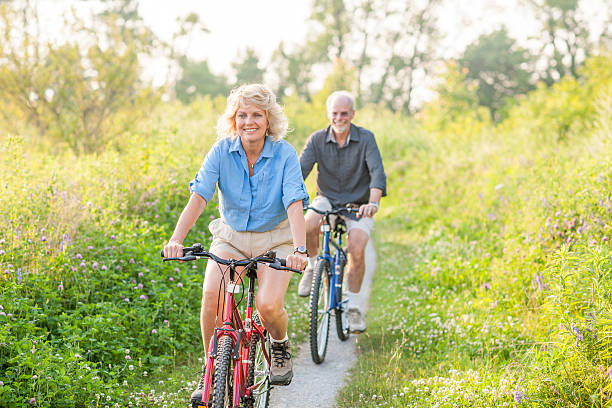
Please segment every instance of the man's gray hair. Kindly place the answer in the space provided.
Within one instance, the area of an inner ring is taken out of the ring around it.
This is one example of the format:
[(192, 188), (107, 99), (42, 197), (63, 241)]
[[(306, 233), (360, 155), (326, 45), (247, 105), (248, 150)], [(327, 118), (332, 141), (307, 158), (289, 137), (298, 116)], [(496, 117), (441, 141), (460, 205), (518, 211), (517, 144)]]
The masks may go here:
[(354, 111), (355, 109), (354, 107), (355, 105), (353, 96), (347, 91), (343, 90), (339, 90), (341, 91), (336, 91), (330, 94), (328, 98), (327, 97), (326, 106), (327, 110), (329, 110), (330, 106), (337, 97), (344, 97), (348, 99), (349, 101), (351, 111)]

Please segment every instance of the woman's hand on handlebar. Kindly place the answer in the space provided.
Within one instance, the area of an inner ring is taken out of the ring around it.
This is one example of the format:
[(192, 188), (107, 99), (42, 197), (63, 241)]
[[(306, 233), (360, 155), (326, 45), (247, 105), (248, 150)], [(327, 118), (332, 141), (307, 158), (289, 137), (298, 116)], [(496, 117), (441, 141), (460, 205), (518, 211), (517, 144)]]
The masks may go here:
[(164, 247), (163, 250), (163, 254), (165, 258), (173, 258), (182, 257), (183, 255), (183, 248), (184, 246), (179, 242), (174, 240), (170, 240)]
[(307, 262), (307, 258), (306, 254), (298, 253), (293, 253), (295, 254), (291, 254), (286, 257), (286, 266), (290, 268), (296, 269), (301, 271), (305, 269)]

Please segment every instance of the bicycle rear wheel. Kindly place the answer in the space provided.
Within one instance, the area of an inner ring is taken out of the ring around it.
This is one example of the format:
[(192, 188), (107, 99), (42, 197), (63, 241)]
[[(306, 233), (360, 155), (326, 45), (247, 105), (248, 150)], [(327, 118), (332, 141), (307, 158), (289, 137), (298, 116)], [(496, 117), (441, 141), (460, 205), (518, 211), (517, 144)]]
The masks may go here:
[(233, 377), (234, 372), (233, 365), (233, 345), (232, 338), (226, 335), (220, 338), (217, 354), (217, 359), (218, 363), (214, 379), (214, 395), (213, 408), (226, 408), (232, 406), (232, 399)]
[[(261, 337), (258, 332), (253, 332), (249, 347), (249, 364), (247, 372), (246, 386), (250, 387), (256, 384), (261, 384), (252, 390), (252, 396), (244, 399), (244, 408), (269, 408), (270, 386), (269, 381), (270, 367), (262, 349), (265, 347), (267, 354), (270, 355), (270, 337), (266, 330), (262, 345)], [(257, 325), (261, 324), (258, 315), (254, 313), (253, 320)]]
[(339, 265), (335, 265), (339, 269), (338, 278), (338, 282), (336, 282), (336, 302), (337, 306), (334, 311), (336, 324), (336, 329), (338, 337), (341, 341), (346, 341), (349, 337), (349, 333), (350, 329), (346, 312), (346, 304), (343, 289), (344, 269), (346, 262), (342, 259)]
[(329, 297), (329, 285), (330, 265), (326, 259), (320, 259), (317, 263), (310, 296), (310, 321), (309, 325), (310, 345), (311, 354), (313, 361), (317, 364), (323, 363), (327, 348), (330, 322)]

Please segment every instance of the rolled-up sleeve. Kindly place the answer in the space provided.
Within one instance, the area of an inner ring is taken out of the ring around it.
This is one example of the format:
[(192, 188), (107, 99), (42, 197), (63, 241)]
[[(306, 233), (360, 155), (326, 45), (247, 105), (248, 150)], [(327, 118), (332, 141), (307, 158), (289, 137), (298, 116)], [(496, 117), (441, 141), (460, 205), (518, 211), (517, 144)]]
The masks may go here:
[(284, 167), (282, 182), (282, 199), (285, 210), (295, 201), (302, 200), (305, 208), (309, 203), (309, 197), (302, 174), (302, 170), (295, 150), (291, 146), (291, 151), (287, 156)]
[(374, 137), (368, 138), (368, 144), (366, 152), (366, 162), (370, 175), (370, 183), (369, 188), (376, 188), (383, 191), (383, 196), (386, 196), (386, 175), (384, 171), (382, 159), (381, 155)]
[(195, 176), (193, 181), (190, 182), (189, 187), (191, 193), (196, 193), (203, 197), (207, 204), (211, 200), (215, 192), (216, 186), (219, 179), (220, 171), (220, 162), (219, 145), (215, 144), (208, 152), (200, 169)]

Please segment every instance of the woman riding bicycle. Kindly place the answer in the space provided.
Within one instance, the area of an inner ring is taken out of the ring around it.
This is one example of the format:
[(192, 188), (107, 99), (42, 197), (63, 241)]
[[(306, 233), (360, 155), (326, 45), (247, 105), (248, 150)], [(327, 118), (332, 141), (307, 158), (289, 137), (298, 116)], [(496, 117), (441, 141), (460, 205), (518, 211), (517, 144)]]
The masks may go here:
[[(219, 208), (221, 217), (208, 224), (213, 237), (209, 251), (220, 258), (233, 259), (250, 258), (274, 249), (278, 258), (286, 258), (287, 267), (303, 270), (307, 261), (305, 227), (303, 207), (310, 202), (295, 149), (282, 139), (287, 132), (287, 120), (272, 91), (260, 84), (242, 85), (230, 93), (225, 111), (220, 117), (217, 124), (218, 141), (211, 148), (190, 186), (191, 196), (178, 221), (172, 237), (164, 248), (164, 257), (181, 257), (184, 238), (214, 194), (216, 185), (219, 189)], [(287, 332), (288, 316), (284, 308), (284, 299), (291, 275), (260, 264), (257, 271), (258, 287), (255, 304), (262, 323), (272, 338), (272, 362), (270, 380), (273, 385), (289, 385), (293, 375)], [(206, 269), (200, 320), (204, 349), (208, 349), (215, 327), (221, 326), (223, 298), (225, 292), (219, 290), (222, 278), (222, 267), (209, 259)], [(201, 398), (203, 380), (191, 396), (192, 400)]]

